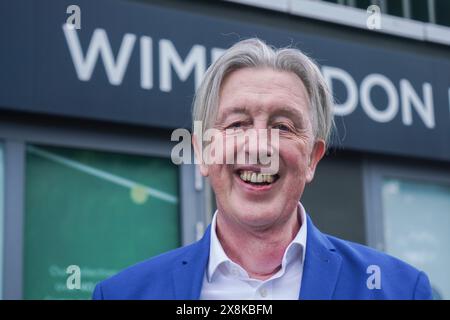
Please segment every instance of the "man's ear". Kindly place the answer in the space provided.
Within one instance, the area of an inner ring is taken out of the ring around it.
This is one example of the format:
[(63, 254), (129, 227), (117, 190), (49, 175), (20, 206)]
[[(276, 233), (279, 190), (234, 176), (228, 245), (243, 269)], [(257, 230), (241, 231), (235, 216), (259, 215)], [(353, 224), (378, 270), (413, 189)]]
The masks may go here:
[(326, 150), (326, 145), (324, 140), (320, 139), (315, 142), (311, 152), (308, 166), (306, 176), (306, 182), (309, 183), (313, 180), (315, 172), (317, 165), (324, 155)]
[(200, 173), (206, 178), (209, 174), (208, 167), (204, 162), (203, 155), (202, 157), (203, 151), (201, 145), (203, 144), (199, 143), (197, 135), (194, 133), (192, 136), (192, 143), (194, 150), (195, 156), (199, 164)]

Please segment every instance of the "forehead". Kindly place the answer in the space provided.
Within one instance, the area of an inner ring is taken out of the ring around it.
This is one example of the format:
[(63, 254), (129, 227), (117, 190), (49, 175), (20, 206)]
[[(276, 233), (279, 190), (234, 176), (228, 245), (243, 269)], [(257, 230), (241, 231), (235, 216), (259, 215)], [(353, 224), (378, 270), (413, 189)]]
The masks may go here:
[(219, 117), (225, 116), (236, 110), (246, 109), (248, 113), (263, 112), (269, 113), (284, 110), (302, 113), (307, 112), (309, 104), (309, 98), (305, 86), (299, 77), (292, 72), (284, 71), (278, 71), (268, 68), (243, 68), (232, 72), (227, 76), (222, 84), (219, 97)]

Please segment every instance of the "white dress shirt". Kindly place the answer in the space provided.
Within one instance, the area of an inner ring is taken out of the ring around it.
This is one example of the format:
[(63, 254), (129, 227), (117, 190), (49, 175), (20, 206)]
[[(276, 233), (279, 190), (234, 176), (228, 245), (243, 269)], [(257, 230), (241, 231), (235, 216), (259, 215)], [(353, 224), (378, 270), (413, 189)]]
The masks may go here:
[(269, 279), (261, 280), (250, 278), (248, 274), (241, 266), (229, 259), (224, 251), (216, 233), (216, 228), (217, 210), (212, 221), (211, 230), (210, 249), (208, 266), (205, 271), (200, 299), (205, 300), (218, 300), (222, 299), (227, 300), (235, 299), (239, 300), (243, 299), (260, 300), (283, 299), (298, 299), (300, 290), (303, 270), (303, 266), (306, 249), (307, 230), (306, 215), (303, 206), (299, 203), (298, 208), (301, 224), (300, 230), (286, 249), (282, 259), (281, 269)]

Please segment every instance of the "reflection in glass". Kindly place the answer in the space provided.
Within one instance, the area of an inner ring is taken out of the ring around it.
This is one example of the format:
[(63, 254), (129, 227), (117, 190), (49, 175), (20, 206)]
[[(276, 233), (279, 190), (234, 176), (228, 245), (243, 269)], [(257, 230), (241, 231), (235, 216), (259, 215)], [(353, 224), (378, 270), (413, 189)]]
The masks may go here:
[(450, 275), (448, 268), (450, 261), (450, 185), (417, 182), (410, 180), (387, 178), (383, 180), (382, 193), (382, 199), (384, 223), (385, 251), (399, 258), (426, 272), (430, 278), (435, 298), (440, 299), (450, 299)]

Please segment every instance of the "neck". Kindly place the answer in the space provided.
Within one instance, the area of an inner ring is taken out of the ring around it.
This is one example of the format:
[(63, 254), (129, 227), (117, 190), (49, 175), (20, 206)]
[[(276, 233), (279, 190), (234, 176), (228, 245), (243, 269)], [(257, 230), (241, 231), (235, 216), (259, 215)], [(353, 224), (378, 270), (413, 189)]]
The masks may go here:
[(238, 224), (218, 212), (216, 223), (216, 230), (217, 236), (225, 252), (230, 259), (237, 263), (245, 269), (251, 278), (263, 280), (268, 279), (280, 270), (283, 256), (287, 247), (292, 241), (300, 229), (300, 223), (296, 207), (294, 211), (287, 220), (283, 222), (268, 228), (255, 228)]

